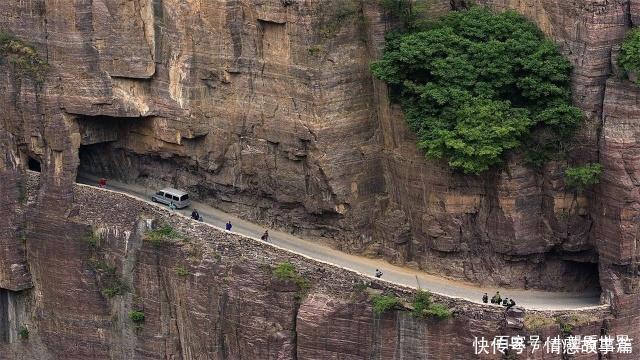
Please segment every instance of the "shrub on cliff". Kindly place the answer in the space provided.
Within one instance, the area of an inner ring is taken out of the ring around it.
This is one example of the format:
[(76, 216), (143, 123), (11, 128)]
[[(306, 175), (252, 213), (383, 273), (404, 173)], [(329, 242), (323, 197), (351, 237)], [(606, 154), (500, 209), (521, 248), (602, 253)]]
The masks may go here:
[(562, 148), (563, 144), (582, 120), (582, 111), (572, 106), (569, 86), (571, 65), (559, 52), (555, 44), (545, 38), (535, 25), (513, 11), (496, 14), (478, 7), (469, 10), (452, 12), (436, 22), (404, 33), (391, 33), (387, 37), (382, 58), (371, 65), (372, 74), (389, 84), (392, 101), (400, 102), (409, 126), (418, 135), (418, 145), (428, 157), (446, 159), (451, 167), (467, 173), (478, 174), (504, 161), (505, 154), (511, 150), (524, 149), (530, 159), (545, 159)]
[(438, 303), (434, 303), (431, 298), (431, 294), (429, 292), (422, 290), (418, 290), (414, 296), (412, 303), (413, 308), (412, 315), (416, 317), (434, 317), (439, 319), (443, 319), (448, 318), (452, 316), (452, 311), (444, 305)]
[(400, 299), (395, 296), (391, 295), (376, 295), (372, 297), (373, 309), (374, 314), (379, 315), (383, 314), (383, 313), (394, 309), (401, 304)]
[[(640, 72), (640, 28), (634, 28), (626, 35), (621, 46), (618, 62), (619, 66), (623, 68), (628, 73), (636, 73)], [(635, 83), (639, 83), (638, 79)]]
[(578, 193), (582, 193), (587, 188), (598, 183), (599, 183), (602, 170), (602, 166), (599, 164), (594, 164), (590, 163), (582, 166), (568, 167), (565, 171), (565, 185), (569, 188), (575, 189)]
[(280, 280), (287, 281), (292, 281), (296, 283), (298, 290), (296, 297), (299, 300), (303, 298), (309, 290), (310, 286), (309, 282), (300, 275), (295, 268), (293, 264), (288, 261), (280, 263), (273, 269), (272, 275)]
[(85, 240), (90, 247), (90, 248), (95, 250), (96, 249), (100, 248), (102, 240), (102, 236), (101, 234), (94, 231), (88, 231), (85, 237)]
[(110, 298), (115, 296), (124, 294), (128, 290), (127, 287), (117, 273), (117, 267), (104, 261), (101, 260), (93, 262), (93, 266), (98, 276), (98, 281), (102, 294), (106, 297)]
[(183, 277), (187, 276), (191, 274), (189, 270), (186, 267), (182, 266), (178, 266), (180, 267), (176, 267), (175, 271), (177, 275)]
[(139, 324), (145, 321), (145, 316), (143, 312), (142, 311), (134, 310), (129, 313), (129, 317), (132, 322), (136, 324)]
[(42, 82), (48, 66), (47, 62), (41, 58), (35, 49), (21, 40), (0, 30), (0, 64), (7, 59), (13, 64), (16, 72), (20, 75), (26, 76), (31, 78), (37, 82)]
[(23, 327), (22, 325), (18, 334), (20, 338), (20, 339), (25, 340), (29, 338), (29, 332), (28, 328), (26, 328), (23, 324)]
[(167, 242), (171, 240), (184, 239), (182, 235), (169, 224), (163, 224), (157, 228), (147, 231), (145, 235), (144, 239), (152, 244), (157, 247), (163, 246)]

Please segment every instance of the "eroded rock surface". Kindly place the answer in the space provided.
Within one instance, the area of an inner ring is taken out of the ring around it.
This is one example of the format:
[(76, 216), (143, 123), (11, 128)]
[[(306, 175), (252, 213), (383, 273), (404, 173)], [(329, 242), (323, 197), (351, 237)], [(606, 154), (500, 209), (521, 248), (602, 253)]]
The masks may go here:
[[(8, 326), (14, 334), (8, 339), (0, 339), (1, 359), (152, 359), (163, 358), (186, 359), (407, 359), (438, 358), (467, 359), (473, 351), (473, 336), (491, 337), (512, 332), (505, 309), (435, 296), (435, 300), (455, 311), (453, 319), (416, 318), (402, 305), (395, 310), (375, 316), (367, 289), (410, 300), (410, 291), (339, 268), (316, 262), (255, 240), (225, 232), (127, 196), (79, 186), (74, 189), (74, 201), (66, 214), (53, 212), (38, 214), (46, 220), (35, 222), (27, 245), (35, 288), (8, 294), (14, 305), (9, 313), (14, 320)], [(575, 312), (584, 318), (580, 332), (598, 334), (611, 316), (609, 309)], [(310, 287), (305, 292), (293, 282), (273, 276), (273, 269), (282, 261), (290, 261)], [(147, 240), (147, 231), (167, 223), (180, 234), (179, 238), (157, 243)], [(540, 328), (520, 330), (520, 334), (559, 334), (558, 325), (552, 322)], [(108, 296), (106, 291), (115, 285), (107, 280), (109, 266), (121, 285), (119, 294)], [(527, 311), (529, 316), (546, 317), (574, 316), (566, 312), (550, 313)], [(138, 324), (132, 322), (129, 315), (133, 309), (144, 313), (144, 321)], [(38, 191), (38, 180), (31, 176), (28, 191), (31, 197)], [(21, 328), (29, 329), (28, 340), (16, 335)], [(47, 224), (55, 221), (57, 225), (47, 230)]]
[[(446, 276), (497, 285), (567, 290), (602, 287), (604, 301), (612, 304), (617, 318), (606, 325), (640, 339), (636, 324), (640, 310), (638, 278), (636, 148), (637, 89), (615, 67), (616, 52), (626, 30), (640, 19), (640, 3), (635, 0), (525, 0), (483, 0), (477, 2), (500, 10), (513, 9), (526, 15), (559, 44), (574, 65), (573, 82), (574, 101), (588, 117), (567, 158), (549, 163), (541, 172), (527, 168), (515, 154), (504, 168), (476, 178), (452, 173), (443, 163), (425, 159), (419, 151), (398, 107), (389, 103), (385, 85), (372, 79), (367, 65), (381, 53), (385, 32), (397, 25), (375, 2), (327, 1), (205, 1), (97, 0), (86, 2), (36, 0), (0, 2), (0, 28), (32, 44), (51, 66), (43, 83), (19, 75), (10, 62), (0, 63), (0, 204), (8, 215), (0, 217), (0, 288), (10, 291), (29, 289), (41, 295), (24, 304), (24, 312), (78, 302), (91, 316), (87, 326), (105, 330), (112, 314), (98, 290), (76, 272), (88, 250), (67, 245), (82, 236), (87, 226), (73, 223), (73, 184), (78, 170), (155, 186), (171, 184), (185, 189), (216, 206), (254, 220), (317, 238), (343, 250), (377, 256)], [(62, 337), (84, 333), (80, 316), (63, 332), (56, 332), (59, 316), (43, 313), (42, 334), (16, 353), (26, 359), (34, 353), (66, 349)], [(605, 170), (601, 184), (580, 197), (564, 187), (562, 170), (567, 164), (601, 161)], [(149, 293), (140, 294), (158, 302), (149, 315), (163, 320), (162, 334), (182, 334), (164, 305), (182, 297), (182, 293), (160, 293), (160, 284), (170, 284), (169, 275), (137, 279)], [(154, 334), (141, 330), (149, 344), (131, 345), (130, 329), (120, 335), (123, 351), (150, 356), (175, 353), (175, 340), (159, 343)], [(101, 331), (87, 332), (81, 343), (100, 356), (119, 358)], [(293, 340), (284, 335), (294, 326), (277, 321), (272, 332), (278, 349), (274, 357), (290, 354)], [(21, 195), (25, 168), (40, 168), (43, 180), (39, 194)], [(435, 16), (466, 1), (433, 1), (429, 13)], [(312, 343), (297, 349), (317, 357), (327, 351)], [(241, 355), (243, 339), (234, 338), (226, 354)], [(224, 308), (234, 314), (255, 308), (252, 304)], [(190, 353), (198, 355), (207, 344), (181, 340), (196, 347)], [(39, 287), (52, 281), (70, 286), (45, 290)], [(424, 348), (407, 344), (410, 353), (419, 355)], [(154, 271), (147, 257), (139, 266)], [(111, 258), (123, 262), (127, 254), (119, 253)], [(333, 311), (344, 311), (338, 300)], [(310, 315), (317, 310), (302, 306)]]
[[(479, 177), (454, 174), (441, 162), (427, 160), (415, 147), (415, 137), (406, 128), (400, 109), (389, 104), (384, 85), (372, 79), (367, 64), (381, 52), (385, 32), (394, 27), (393, 17), (374, 3), (349, 1), (309, 2), (220, 2), (194, 1), (175, 3), (138, 0), (122, 4), (112, 1), (97, 1), (89, 5), (39, 2), (3, 4), (0, 26), (36, 46), (51, 68), (44, 84), (17, 78), (6, 65), (3, 85), (9, 132), (15, 137), (14, 151), (24, 166), (30, 157), (42, 163), (43, 172), (66, 198), (78, 164), (80, 172), (139, 182), (154, 187), (169, 184), (184, 188), (214, 205), (264, 223), (322, 239), (343, 250), (379, 256), (451, 277), (509, 286), (577, 290), (598, 282), (596, 253), (592, 233), (591, 202), (563, 189), (562, 163), (549, 164), (542, 172), (527, 168), (515, 156), (505, 169)], [(611, 49), (623, 35), (629, 11), (621, 2), (580, 6), (541, 1), (530, 7), (490, 1), (497, 9), (515, 7), (540, 23), (540, 27), (556, 39), (575, 64), (575, 100), (592, 116), (581, 138), (580, 159), (594, 161), (597, 157), (597, 133)], [(435, 17), (452, 6), (449, 1), (434, 2), (427, 13)], [(67, 21), (68, 14), (77, 14), (74, 22)]]

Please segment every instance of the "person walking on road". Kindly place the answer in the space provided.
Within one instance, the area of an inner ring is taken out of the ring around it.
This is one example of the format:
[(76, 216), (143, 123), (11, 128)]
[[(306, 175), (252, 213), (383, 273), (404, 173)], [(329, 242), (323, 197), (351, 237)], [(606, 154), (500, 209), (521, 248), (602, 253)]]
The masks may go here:
[(381, 278), (381, 277), (383, 274), (383, 272), (378, 269), (376, 269), (375, 272), (375, 277), (377, 278)]
[(227, 231), (231, 231), (232, 227), (232, 225), (230, 221), (228, 221), (225, 226), (225, 228)]
[(485, 292), (482, 298), (483, 303), (487, 304), (488, 302), (488, 294), (486, 293)]
[(105, 178), (100, 178), (98, 182), (99, 187), (102, 188), (106, 188), (107, 182)]
[(269, 242), (269, 237), (268, 230), (265, 230), (265, 231), (261, 237), (261, 240), (267, 242)]
[(175, 204), (172, 202), (174, 201), (170, 202), (169, 206), (170, 210), (176, 210), (177, 208)]
[(194, 220), (198, 220), (200, 219), (200, 215), (197, 210), (198, 209), (194, 209), (191, 214), (191, 218)]

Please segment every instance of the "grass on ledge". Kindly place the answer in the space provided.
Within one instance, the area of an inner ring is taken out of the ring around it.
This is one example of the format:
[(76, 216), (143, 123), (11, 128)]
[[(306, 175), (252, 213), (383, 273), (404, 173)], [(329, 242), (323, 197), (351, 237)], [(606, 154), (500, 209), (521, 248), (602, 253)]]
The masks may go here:
[(297, 271), (292, 263), (288, 261), (286, 261), (278, 264), (273, 270), (272, 275), (278, 279), (286, 281), (291, 281), (295, 282), (298, 287), (298, 290), (296, 294), (296, 299), (301, 300), (308, 292), (311, 287), (308, 281), (301, 276)]
[(164, 224), (159, 227), (155, 229), (150, 230), (145, 233), (144, 240), (149, 241), (153, 246), (160, 247), (164, 245), (169, 241), (174, 240), (185, 240), (184, 236), (181, 234), (170, 225), (168, 224)]

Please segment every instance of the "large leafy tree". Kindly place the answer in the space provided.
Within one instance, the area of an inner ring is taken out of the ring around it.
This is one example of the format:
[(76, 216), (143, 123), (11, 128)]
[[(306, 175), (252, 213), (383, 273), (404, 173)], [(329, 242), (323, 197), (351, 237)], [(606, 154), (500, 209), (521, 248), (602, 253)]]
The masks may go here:
[(451, 13), (437, 22), (410, 32), (388, 34), (382, 58), (371, 66), (373, 74), (389, 84), (393, 100), (401, 103), (410, 127), (419, 136), (419, 146), (430, 157), (447, 159), (450, 166), (466, 173), (480, 173), (502, 162), (506, 151), (525, 147), (533, 163), (543, 161), (552, 151), (557, 151), (581, 121), (582, 112), (571, 105), (570, 82), (571, 65), (559, 52), (555, 44), (545, 38), (535, 25), (513, 12), (496, 14), (482, 8), (473, 9)]
[(622, 44), (620, 51), (618, 62), (621, 67), (628, 72), (636, 73), (640, 71), (640, 28), (634, 28), (627, 34)]

